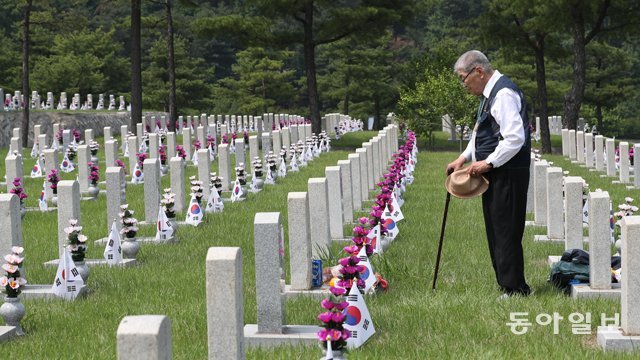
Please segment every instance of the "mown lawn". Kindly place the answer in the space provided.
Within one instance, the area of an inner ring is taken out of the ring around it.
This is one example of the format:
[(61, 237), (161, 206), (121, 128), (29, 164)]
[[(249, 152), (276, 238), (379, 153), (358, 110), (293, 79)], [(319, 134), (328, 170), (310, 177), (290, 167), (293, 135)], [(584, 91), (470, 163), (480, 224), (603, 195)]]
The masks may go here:
[[(535, 292), (532, 297), (496, 302), (498, 293), (488, 254), (479, 198), (469, 200), (451, 199), (446, 235), (437, 292), (430, 290), (445, 200), (444, 168), (458, 153), (420, 151), (413, 185), (405, 192), (404, 219), (399, 225), (401, 234), (382, 257), (372, 261), (390, 284), (389, 292), (366, 298), (377, 332), (365, 346), (348, 354), (350, 359), (499, 359), (634, 358), (613, 353), (604, 354), (596, 345), (595, 332), (602, 313), (610, 317), (621, 309), (618, 302), (601, 300), (575, 301), (561, 294), (548, 284), (547, 256), (561, 254), (564, 245), (533, 243), (532, 237), (545, 229), (527, 228), (524, 241), (527, 277)], [(114, 359), (116, 352), (116, 329), (124, 315), (165, 314), (172, 320), (173, 353), (174, 359), (206, 359), (207, 353), (205, 286), (205, 256), (210, 246), (240, 246), (243, 252), (245, 323), (256, 323), (255, 277), (252, 222), (256, 212), (281, 211), (286, 231), (287, 192), (306, 191), (307, 178), (323, 176), (325, 167), (347, 158), (348, 152), (342, 150), (323, 155), (298, 173), (292, 174), (244, 202), (226, 205), (223, 214), (207, 215), (205, 223), (197, 228), (183, 226), (178, 229), (179, 244), (157, 246), (144, 245), (138, 257), (141, 264), (134, 268), (92, 268), (88, 284), (92, 293), (86, 298), (72, 302), (56, 301), (24, 301), (28, 312), (22, 324), (27, 335), (2, 345), (2, 359)], [(53, 281), (55, 270), (41, 264), (56, 257), (56, 213), (28, 212), (23, 221), (27, 276), (31, 284), (47, 284)], [(91, 240), (107, 236), (106, 198), (103, 193), (96, 202), (82, 202), (83, 231)], [(584, 176), (592, 188), (599, 187), (610, 191), (615, 205), (625, 196), (640, 197), (637, 190), (627, 192), (623, 187), (573, 165), (557, 156), (548, 156), (551, 161), (578, 176)], [(251, 359), (317, 359), (321, 356), (319, 348), (284, 347), (269, 350), (249, 349), (246, 356)], [(319, 324), (315, 317), (322, 310), (316, 300), (301, 298), (287, 302), (287, 322), (291, 324)], [(592, 335), (573, 335), (568, 317), (575, 312), (592, 315)], [(506, 324), (511, 312), (526, 312), (533, 325), (525, 335), (514, 335)], [(143, 187), (130, 185), (127, 189), (127, 199), (139, 218), (143, 216)], [(536, 316), (555, 312), (563, 317), (556, 335), (552, 326), (536, 325)], [(42, 180), (27, 179), (28, 206), (36, 206)], [(103, 248), (90, 244), (88, 258), (101, 258)], [(26, 168), (30, 169), (31, 162), (25, 149)], [(196, 174), (195, 167), (187, 167), (187, 175)], [(153, 234), (152, 228), (146, 228), (142, 234)], [(168, 186), (169, 178), (164, 177), (162, 186)], [(284, 271), (290, 272), (287, 260)], [(357, 134), (359, 143), (364, 134)]]

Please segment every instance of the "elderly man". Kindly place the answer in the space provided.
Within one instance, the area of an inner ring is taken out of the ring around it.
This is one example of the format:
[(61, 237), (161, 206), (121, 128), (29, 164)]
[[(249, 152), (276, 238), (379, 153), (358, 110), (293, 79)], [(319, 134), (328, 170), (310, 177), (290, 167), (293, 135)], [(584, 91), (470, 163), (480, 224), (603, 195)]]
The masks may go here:
[(489, 180), (489, 187), (482, 197), (484, 219), (490, 254), (498, 285), (503, 293), (499, 300), (514, 295), (528, 295), (532, 292), (525, 279), (522, 240), (526, 211), (527, 192), (529, 180), (530, 144), (529, 124), (524, 95), (510, 79), (493, 69), (487, 57), (479, 51), (472, 50), (462, 54), (453, 67), (467, 91), (481, 99), (474, 130), (466, 150), (455, 160), (447, 165), (447, 173), (459, 169), (467, 162), (471, 162), (466, 172), (472, 176), (482, 174)]

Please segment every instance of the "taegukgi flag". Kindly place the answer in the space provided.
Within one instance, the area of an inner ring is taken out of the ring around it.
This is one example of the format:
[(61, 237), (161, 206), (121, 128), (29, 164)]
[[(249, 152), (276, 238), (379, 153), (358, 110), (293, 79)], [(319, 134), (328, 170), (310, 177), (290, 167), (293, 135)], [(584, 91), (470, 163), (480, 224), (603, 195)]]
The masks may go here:
[(112, 223), (111, 229), (108, 238), (103, 255), (106, 261), (110, 265), (114, 265), (118, 264), (122, 262), (122, 255), (121, 240), (119, 232), (116, 225), (116, 219)]
[(375, 333), (375, 328), (364, 299), (357, 287), (356, 282), (354, 281), (347, 297), (347, 302), (350, 304), (343, 311), (346, 316), (343, 325), (343, 327), (351, 332), (351, 336), (347, 340), (347, 346), (352, 349), (360, 347), (363, 344)]
[(54, 294), (67, 300), (72, 300), (76, 298), (84, 286), (84, 282), (69, 253), (66, 246), (63, 251), (52, 287), (52, 291)]

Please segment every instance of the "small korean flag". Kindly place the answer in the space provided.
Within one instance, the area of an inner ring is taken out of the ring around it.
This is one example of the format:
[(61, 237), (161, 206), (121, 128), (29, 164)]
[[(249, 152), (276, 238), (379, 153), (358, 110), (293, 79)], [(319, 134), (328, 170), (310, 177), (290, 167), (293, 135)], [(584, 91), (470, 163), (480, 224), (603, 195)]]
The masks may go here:
[(298, 172), (299, 170), (299, 168), (297, 162), (297, 156), (295, 153), (292, 157), (290, 164), (290, 171), (293, 172)]
[(348, 307), (342, 311), (346, 315), (343, 327), (351, 332), (351, 337), (347, 341), (347, 346), (351, 349), (360, 347), (363, 344), (376, 332), (370, 315), (364, 299), (357, 287), (356, 282), (354, 282), (347, 297)]
[(39, 156), (39, 147), (37, 141), (34, 141), (32, 149), (30, 154), (31, 158), (35, 158)]
[(221, 197), (220, 196), (215, 188), (213, 188), (210, 192), (209, 198), (207, 202), (207, 207), (206, 205), (205, 211), (211, 213), (222, 212), (224, 209), (224, 204)]
[(144, 174), (139, 164), (136, 164), (134, 171), (132, 175), (132, 183), (137, 184), (145, 183), (144, 182)]
[(72, 300), (76, 298), (84, 286), (84, 282), (77, 269), (66, 247), (65, 247), (61, 258), (59, 264), (54, 282), (52, 286), (52, 291), (54, 294), (67, 300)]
[(39, 207), (40, 211), (44, 212), (48, 210), (48, 206), (46, 198), (46, 188), (47, 180), (43, 181), (43, 185), (39, 199)]
[(128, 141), (125, 141), (123, 145), (123, 157), (128, 157), (129, 155), (129, 148)]
[(194, 195), (192, 195), (190, 201), (188, 210), (185, 222), (194, 226), (198, 226), (201, 221), (202, 221), (203, 217), (203, 212), (201, 208)]
[(197, 166), (198, 164), (197, 150), (194, 149), (194, 150), (191, 161), (192, 161), (193, 165)]
[(272, 170), (268, 168), (266, 177), (264, 183), (264, 184), (273, 185), (275, 184), (275, 181)]
[(365, 271), (360, 273), (359, 278), (365, 282), (365, 287), (364, 289), (365, 293), (369, 292), (373, 287), (376, 281), (376, 278), (372, 266), (366, 253), (366, 248), (364, 245), (358, 253), (358, 258), (360, 258), (359, 265), (363, 265), (365, 267)]
[(65, 153), (65, 155), (60, 165), (60, 170), (65, 173), (67, 173), (72, 172), (75, 168), (74, 164), (69, 160), (68, 156), (69, 155)]
[(173, 237), (174, 230), (170, 223), (162, 206), (159, 207), (157, 226), (157, 231), (155, 236), (155, 240), (159, 242), (163, 242), (169, 240)]
[(213, 149), (213, 144), (209, 144), (208, 149), (209, 154), (209, 158), (210, 162), (213, 162), (215, 159), (215, 153), (216, 155), (214, 148)]
[(242, 196), (244, 194), (243, 191), (243, 190), (238, 179), (236, 179), (234, 183), (234, 186), (232, 190), (231, 201), (234, 202), (238, 201)]
[(103, 255), (106, 261), (110, 265), (114, 265), (118, 264), (122, 262), (122, 257), (121, 240), (119, 232), (116, 225), (115, 219), (112, 224), (105, 249)]
[(39, 155), (32, 169), (31, 173), (31, 177), (34, 178), (38, 178), (42, 177), (42, 161)]
[(281, 178), (287, 177), (286, 176), (287, 172), (287, 168), (286, 163), (284, 158), (281, 158), (280, 160), (280, 164), (279, 164), (277, 176)]
[(393, 240), (399, 233), (399, 229), (397, 224), (390, 212), (389, 208), (387, 204), (381, 218), (383, 224), (386, 229), (388, 237)]
[(390, 204), (387, 204), (387, 208), (385, 210), (389, 209), (389, 213), (388, 215), (393, 217), (394, 221), (398, 222), (404, 219), (404, 217), (399, 204), (394, 193), (392, 192), (391, 196), (391, 200)]
[(377, 225), (370, 229), (369, 233), (367, 235), (367, 239), (368, 237), (371, 241), (371, 245), (374, 249), (374, 253), (382, 254), (383, 253), (382, 242), (380, 235), (380, 226), (378, 223)]
[(146, 143), (146, 140), (142, 140), (138, 150), (138, 153), (146, 153), (148, 149), (148, 147)]

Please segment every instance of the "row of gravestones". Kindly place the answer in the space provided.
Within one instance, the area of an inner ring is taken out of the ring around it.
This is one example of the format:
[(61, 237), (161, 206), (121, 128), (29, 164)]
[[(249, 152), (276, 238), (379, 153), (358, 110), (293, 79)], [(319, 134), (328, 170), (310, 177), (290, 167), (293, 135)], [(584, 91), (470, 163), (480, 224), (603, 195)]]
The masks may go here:
[[(68, 219), (77, 219), (81, 224), (80, 213), (80, 193), (78, 181), (61, 181), (58, 185), (58, 232), (60, 256), (62, 256), (66, 236), (64, 232)], [(5, 243), (0, 246), (0, 250), (7, 252), (14, 246), (22, 246), (22, 228), (20, 215), (20, 204), (15, 195), (8, 194), (0, 198), (0, 209), (9, 215), (2, 219), (6, 222), (0, 226), (10, 230)], [(145, 172), (147, 173), (144, 192), (145, 196), (145, 218), (147, 223), (155, 223), (159, 207), (160, 175), (159, 162), (157, 158), (145, 159)], [(120, 210), (120, 206), (125, 202), (124, 173), (122, 167), (108, 167), (106, 173), (106, 187), (108, 224), (115, 218)], [(24, 297), (30, 298), (37, 297), (54, 297), (49, 285), (29, 285), (23, 291)], [(179, 189), (184, 189), (184, 163), (181, 158), (177, 157), (171, 160), (178, 164), (175, 177), (172, 175), (172, 187)], [(206, 164), (207, 169), (206, 174), (208, 178), (209, 157), (204, 150), (206, 156), (199, 164)], [(101, 263), (97, 260), (86, 260), (89, 265)], [(125, 261), (122, 265), (127, 266), (135, 262)], [(221, 147), (223, 154), (226, 145), (222, 145)], [(50, 265), (55, 265), (53, 260)]]
[[(29, 100), (30, 108), (36, 110), (51, 110), (55, 109), (60, 110), (90, 110), (94, 109), (93, 104), (93, 94), (87, 94), (85, 102), (81, 102), (80, 93), (75, 93), (69, 104), (66, 92), (61, 92), (57, 106), (55, 103), (53, 92), (47, 92), (47, 96), (46, 101), (42, 101), (41, 97), (37, 91), (33, 91)], [(14, 95), (8, 94), (4, 94), (4, 90), (0, 87), (0, 98), (4, 101), (0, 105), (4, 111), (15, 110), (19, 110), (23, 108), (25, 104), (24, 95), (19, 91), (15, 91)], [(124, 96), (119, 96), (119, 105), (116, 109), (116, 100), (113, 94), (109, 95), (109, 104), (105, 107), (104, 94), (99, 94), (98, 102), (95, 108), (97, 110), (105, 109), (122, 111), (126, 110), (126, 105)]]
[[(311, 261), (314, 257), (314, 250), (329, 247), (332, 241), (344, 240), (341, 233), (332, 233), (331, 229), (353, 222), (353, 211), (361, 209), (362, 201), (368, 199), (368, 191), (373, 189), (374, 183), (382, 174), (391, 158), (391, 154), (397, 151), (398, 127), (391, 124), (345, 160), (338, 161), (338, 166), (329, 166), (325, 168), (326, 177), (308, 179), (308, 192), (293, 192), (288, 194), (288, 228), (291, 274), (291, 285), (284, 285), (284, 272), (282, 268), (284, 252), (284, 239), (280, 213), (256, 213), (254, 220), (254, 236), (257, 312), (257, 324), (244, 324), (244, 301), (242, 250), (236, 247), (214, 247), (209, 249), (206, 259), (206, 292), (209, 358), (245, 359), (245, 347), (314, 344), (319, 326), (286, 324), (286, 298), (299, 295), (323, 297), (325, 293), (321, 290), (312, 290), (312, 270)], [(152, 315), (123, 317), (117, 332), (117, 351), (119, 359), (134, 358), (143, 354), (152, 354), (154, 358), (171, 358), (171, 321), (164, 316)], [(332, 223), (334, 210), (339, 215), (337, 224)], [(332, 210), (332, 204), (340, 205)]]
[[(592, 171), (607, 172), (601, 177), (618, 177), (618, 180), (613, 182), (627, 185), (631, 183), (630, 179), (632, 174), (634, 179), (633, 183), (636, 189), (640, 188), (640, 176), (635, 176), (634, 167), (631, 166), (629, 155), (630, 146), (633, 147), (634, 154), (637, 154), (640, 149), (640, 143), (632, 144), (623, 141), (619, 143), (619, 155), (616, 154), (615, 140), (611, 138), (607, 138), (600, 135), (595, 136), (591, 133), (566, 129), (562, 129), (562, 154), (573, 162), (590, 169)], [(634, 187), (628, 186), (629, 190)]]
[[(612, 231), (611, 226), (611, 200), (607, 191), (598, 190), (584, 195), (586, 183), (580, 176), (564, 176), (563, 169), (545, 160), (537, 159), (532, 153), (530, 187), (530, 200), (533, 204), (532, 211), (535, 219), (529, 225), (546, 227), (546, 235), (534, 235), (534, 241), (548, 241), (563, 242), (565, 249), (583, 249), (583, 242), (589, 242), (589, 284), (572, 284), (571, 297), (586, 299), (601, 298), (620, 299), (622, 305), (621, 312), (617, 314), (613, 326), (599, 326), (597, 334), (598, 342), (605, 350), (633, 350), (640, 339), (640, 315), (635, 311), (640, 305), (640, 244), (636, 241), (640, 235), (640, 216), (625, 216), (621, 222), (622, 234), (621, 238), (622, 260), (621, 268), (625, 270), (621, 283), (612, 285), (611, 260)], [(551, 267), (560, 260), (560, 256), (549, 256), (548, 262)], [(588, 225), (588, 237), (583, 237), (583, 229)], [(601, 137), (596, 142), (602, 143)], [(611, 144), (613, 148), (613, 140), (609, 139)]]

